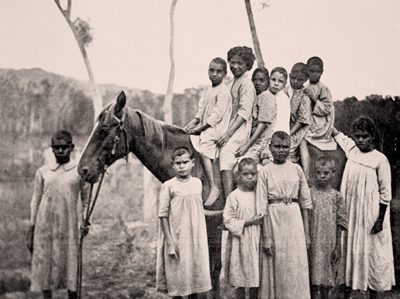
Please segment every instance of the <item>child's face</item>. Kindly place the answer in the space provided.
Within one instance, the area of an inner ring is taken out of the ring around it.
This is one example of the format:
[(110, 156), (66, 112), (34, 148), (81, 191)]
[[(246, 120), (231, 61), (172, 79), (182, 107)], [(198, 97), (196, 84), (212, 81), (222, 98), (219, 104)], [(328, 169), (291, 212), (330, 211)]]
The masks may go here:
[(261, 94), (262, 92), (267, 90), (269, 86), (269, 81), (266, 75), (262, 72), (258, 72), (253, 76), (252, 81), (254, 85), (256, 92), (257, 95)]
[(293, 89), (294, 90), (298, 90), (302, 88), (304, 83), (307, 81), (307, 76), (299, 72), (294, 72), (289, 75), (290, 79), (290, 84)]
[(281, 164), (285, 163), (290, 151), (290, 139), (288, 138), (284, 140), (280, 139), (280, 138), (275, 137), (271, 139), (270, 149), (271, 153), (274, 159), (274, 163), (279, 164)]
[(332, 178), (333, 178), (334, 174), (331, 163), (327, 163), (324, 165), (317, 164), (316, 167), (316, 182), (319, 187), (325, 187), (329, 185)]
[(212, 83), (212, 86), (217, 86), (222, 83), (223, 80), (226, 74), (222, 65), (218, 63), (214, 62), (211, 62), (209, 66), (208, 72), (209, 78)]
[(189, 178), (191, 173), (191, 171), (194, 165), (194, 159), (190, 159), (189, 155), (190, 154), (186, 153), (181, 156), (177, 156), (174, 158), (173, 165), (173, 169), (175, 170), (176, 174), (177, 177), (182, 179)]
[(257, 181), (257, 170), (255, 165), (244, 165), (242, 169), (238, 174), (239, 178), (239, 184), (243, 190), (247, 191), (251, 191), (255, 188)]
[(63, 164), (69, 162), (71, 153), (73, 151), (74, 145), (62, 139), (57, 141), (57, 139), (52, 141), (52, 145), (51, 146), (57, 162), (61, 164)]
[(320, 79), (323, 72), (323, 70), (321, 66), (317, 65), (312, 65), (308, 66), (308, 71), (309, 79), (310, 83), (314, 84), (318, 83)]
[(271, 76), (270, 79), (269, 90), (270, 90), (272, 94), (276, 94), (284, 88), (287, 82), (286, 78), (285, 78), (284, 74), (278, 72), (274, 72)]
[(232, 58), (229, 62), (231, 71), (235, 78), (237, 78), (243, 75), (247, 70), (247, 65), (246, 63), (240, 56), (236, 55), (232, 57)]
[(373, 150), (372, 143), (373, 139), (372, 135), (368, 132), (363, 130), (358, 130), (353, 133), (353, 138), (356, 145), (362, 152), (369, 152)]

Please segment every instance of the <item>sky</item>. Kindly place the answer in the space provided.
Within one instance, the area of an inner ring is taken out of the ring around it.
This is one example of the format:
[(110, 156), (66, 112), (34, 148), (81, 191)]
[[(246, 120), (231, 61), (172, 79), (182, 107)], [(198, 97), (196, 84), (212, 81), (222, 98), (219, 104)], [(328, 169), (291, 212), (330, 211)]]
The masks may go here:
[[(306, 62), (310, 56), (320, 56), (324, 62), (324, 71), (321, 81), (329, 87), (335, 100), (342, 100), (346, 97), (355, 96), (360, 100), (371, 94), (400, 96), (400, 0), (269, 0), (267, 8), (262, 9), (259, 1), (253, 0), (252, 4), (257, 31), (265, 64), (269, 70), (280, 65), (289, 71), (296, 62)], [(170, 68), (169, 45), (170, 26), (169, 21), (171, 0), (72, 0), (72, 19), (79, 17), (90, 22), (95, 37), (87, 50), (97, 83), (111, 83), (132, 88), (146, 89), (156, 93), (166, 93)], [(22, 69), (27, 68), (41, 68), (47, 71), (87, 81), (88, 76), (81, 54), (71, 31), (53, 0), (0, 0), (0, 68)], [(207, 73), (208, 64), (215, 57), (226, 58), (228, 50), (235, 46), (253, 46), (244, 1), (240, 0), (178, 0), (175, 12), (175, 54), (176, 72), (173, 91), (179, 93), (185, 89), (210, 84)]]

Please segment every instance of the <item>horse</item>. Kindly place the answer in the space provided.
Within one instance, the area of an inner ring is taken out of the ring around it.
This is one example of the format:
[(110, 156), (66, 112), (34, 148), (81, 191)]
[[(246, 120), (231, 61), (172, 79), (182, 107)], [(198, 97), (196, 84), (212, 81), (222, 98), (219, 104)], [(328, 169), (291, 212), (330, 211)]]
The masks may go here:
[[(193, 146), (190, 140), (190, 135), (182, 129), (156, 120), (142, 112), (125, 106), (126, 102), (125, 92), (121, 92), (117, 99), (116, 103), (110, 103), (103, 109), (84, 149), (77, 170), (84, 180), (90, 183), (96, 182), (105, 169), (117, 160), (127, 156), (131, 151), (155, 177), (162, 182), (171, 179), (174, 175), (171, 165), (171, 156), (174, 149), (179, 146), (186, 146), (194, 153), (196, 162), (191, 175), (201, 179), (203, 183), (203, 199), (207, 200), (210, 185), (200, 155)], [(210, 271), (212, 283), (213, 298), (219, 298), (219, 280), (221, 268), (221, 254), (222, 232), (219, 228), (222, 223), (222, 217), (206, 217), (207, 231), (210, 260)], [(338, 146), (338, 150), (327, 153), (337, 161), (335, 188), (339, 188), (341, 177), (346, 160), (343, 151)], [(309, 144), (311, 163), (310, 171), (312, 172), (315, 159), (325, 153)], [(222, 210), (225, 205), (225, 198), (221, 195), (212, 206), (206, 208), (212, 210)], [(216, 177), (217, 184), (221, 184), (220, 177)], [(311, 179), (314, 177), (311, 172)]]
[[(90, 183), (94, 183), (98, 181), (101, 174), (105, 172), (106, 168), (111, 165), (117, 160), (128, 156), (131, 151), (155, 177), (163, 183), (174, 176), (171, 157), (175, 148), (179, 146), (186, 146), (195, 154), (195, 164), (191, 174), (201, 179), (203, 183), (203, 200), (207, 199), (210, 185), (199, 154), (191, 144), (190, 135), (180, 128), (156, 120), (142, 112), (125, 106), (126, 102), (125, 92), (121, 92), (117, 99), (116, 103), (111, 103), (105, 106), (99, 116), (96, 124), (82, 153), (78, 166), (78, 172), (84, 180)], [(219, 298), (219, 279), (222, 265), (221, 260), (222, 231), (218, 228), (222, 225), (222, 216), (206, 217), (207, 232), (210, 260), (210, 273), (212, 282), (213, 298)], [(214, 204), (206, 209), (213, 210), (222, 210), (225, 205), (225, 199), (221, 195)]]

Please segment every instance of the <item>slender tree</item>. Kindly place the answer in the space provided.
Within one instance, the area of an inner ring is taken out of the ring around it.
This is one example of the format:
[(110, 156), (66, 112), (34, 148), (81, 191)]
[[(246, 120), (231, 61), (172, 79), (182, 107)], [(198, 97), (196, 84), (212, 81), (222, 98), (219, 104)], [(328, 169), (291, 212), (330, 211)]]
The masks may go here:
[[(244, 0), (245, 2), (246, 10), (249, 22), (250, 29), (252, 37), (254, 48), (256, 58), (258, 67), (264, 67), (265, 65), (262, 55), (259, 40), (257, 35), (256, 28), (252, 11), (251, 3), (250, 0)], [(263, 6), (265, 5), (264, 3)]]
[(171, 65), (169, 78), (167, 90), (165, 98), (163, 107), (164, 113), (164, 121), (169, 124), (173, 124), (172, 110), (173, 88), (174, 79), (175, 75), (175, 71), (174, 50), (174, 13), (177, 1), (178, 0), (172, 0), (170, 11), (170, 57)]
[(68, 0), (67, 8), (63, 9), (60, 3), (60, 0), (54, 0), (57, 6), (64, 17), (73, 33), (83, 57), (92, 87), (92, 97), (94, 109), (94, 120), (99, 115), (101, 111), (103, 106), (101, 94), (99, 89), (96, 83), (90, 62), (86, 51), (86, 47), (92, 42), (93, 38), (90, 25), (85, 21), (79, 18), (74, 21), (71, 20), (71, 16), (72, 0)]

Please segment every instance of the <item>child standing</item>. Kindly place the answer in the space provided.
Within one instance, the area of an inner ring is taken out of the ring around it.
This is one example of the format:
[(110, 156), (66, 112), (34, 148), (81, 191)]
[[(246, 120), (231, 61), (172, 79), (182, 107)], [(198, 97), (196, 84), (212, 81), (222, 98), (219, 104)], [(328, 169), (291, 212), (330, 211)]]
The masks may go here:
[(311, 125), (305, 137), (308, 142), (322, 151), (327, 151), (336, 150), (337, 146), (331, 135), (332, 130), (334, 123), (335, 114), (334, 113), (334, 106), (330, 90), (320, 80), (324, 70), (323, 67), (323, 61), (318, 57), (311, 57), (307, 62), (309, 79), (309, 83), (304, 90), (312, 102), (312, 120)]
[(369, 118), (361, 116), (353, 124), (353, 140), (334, 129), (332, 134), (345, 153), (348, 159), (344, 170), (341, 188), (341, 193), (344, 198), (349, 221), (348, 227), (346, 273), (347, 298), (350, 298), (351, 289), (356, 290), (369, 290), (370, 298), (377, 298), (377, 292), (390, 290), (395, 284), (390, 216), (388, 206), (391, 200), (391, 177), (390, 166), (386, 156), (373, 148), (373, 142), (376, 136), (377, 132), (374, 122)]
[(157, 291), (166, 292), (174, 298), (181, 298), (181, 296), (189, 296), (189, 298), (198, 298), (198, 293), (202, 293), (211, 289), (211, 282), (209, 268), (209, 261), (205, 217), (202, 198), (202, 182), (197, 178), (191, 177), (191, 171), (194, 164), (194, 156), (187, 147), (179, 147), (172, 153), (173, 166), (177, 176), (163, 183), (160, 193), (159, 217), (161, 224), (159, 235), (157, 259)]
[(257, 199), (264, 207), (265, 214), (262, 231), (264, 252), (262, 256), (262, 269), (260, 291), (260, 298), (293, 298), (306, 299), (310, 298), (308, 265), (307, 256), (307, 247), (310, 243), (308, 221), (308, 210), (313, 208), (306, 179), (300, 166), (286, 160), (290, 151), (290, 138), (288, 134), (281, 131), (276, 131), (271, 138), (270, 150), (273, 156), (273, 162), (263, 166), (259, 172), (256, 195)]
[(252, 122), (252, 111), (254, 103), (256, 100), (256, 93), (253, 85), (246, 72), (252, 69), (255, 60), (255, 56), (251, 48), (245, 46), (243, 47), (234, 47), (228, 51), (228, 60), (234, 79), (230, 86), (230, 91), (232, 98), (232, 112), (229, 124), (228, 131), (220, 136), (217, 141), (217, 145), (221, 147), (220, 158), (220, 168), (224, 194), (225, 198), (233, 191), (233, 169), (237, 162), (236, 154), (238, 149), (248, 141), (251, 132)]
[(52, 291), (64, 288), (68, 288), (68, 299), (77, 298), (77, 266), (79, 233), (78, 224), (78, 200), (80, 195), (82, 203), (82, 223), (86, 212), (90, 185), (82, 180), (77, 171), (77, 163), (69, 157), (74, 148), (71, 134), (66, 131), (58, 131), (52, 136), (51, 145), (56, 161), (43, 166), (37, 170), (35, 178), (35, 187), (31, 205), (31, 225), (28, 236), (28, 247), (32, 253), (31, 286), (31, 291), (43, 291), (43, 298), (52, 298)]
[(217, 57), (210, 62), (208, 74), (213, 85), (206, 89), (204, 96), (200, 99), (197, 112), (194, 119), (183, 128), (191, 134), (199, 135), (199, 149), (208, 178), (210, 182), (210, 193), (205, 205), (208, 206), (214, 203), (218, 198), (220, 194), (220, 189), (216, 182), (215, 176), (213, 172), (213, 164), (218, 155), (219, 150), (216, 143), (217, 138), (228, 130), (232, 107), (230, 93), (228, 87), (222, 83), (227, 73), (227, 65), (224, 59)]
[(226, 276), (230, 284), (237, 288), (237, 299), (245, 299), (245, 288), (249, 288), (250, 298), (254, 299), (258, 299), (259, 275), (259, 257), (260, 235), (260, 226), (262, 222), (262, 216), (257, 216), (256, 205), (256, 199), (255, 190), (257, 179), (257, 166), (253, 159), (246, 157), (241, 160), (238, 165), (238, 188), (231, 193), (228, 197), (223, 215), (225, 227), (229, 230), (226, 252)]
[(302, 63), (296, 63), (292, 68), (290, 75), (289, 73), (290, 81), (290, 85), (284, 90), (286, 94), (290, 99), (290, 125), (291, 147), (289, 158), (294, 162), (298, 162), (300, 153), (300, 159), (302, 167), (307, 179), (309, 176), (309, 156), (306, 141), (303, 139), (307, 132), (311, 122), (311, 103), (309, 98), (304, 92), (304, 84), (308, 78), (308, 69), (306, 64)]
[(316, 183), (310, 190), (313, 206), (313, 210), (311, 214), (311, 246), (310, 261), (311, 283), (313, 288), (314, 298), (328, 299), (330, 290), (336, 283), (337, 270), (339, 265), (339, 260), (341, 256), (341, 241), (342, 229), (347, 230), (347, 218), (344, 201), (339, 191), (332, 188), (330, 184), (335, 172), (335, 165), (333, 159), (322, 155), (315, 163)]
[(260, 163), (260, 153), (266, 148), (270, 141), (276, 120), (276, 100), (272, 93), (268, 90), (269, 84), (269, 73), (265, 66), (257, 69), (253, 72), (252, 81), (256, 90), (257, 98), (253, 107), (253, 118), (251, 135), (247, 143), (240, 147), (236, 153), (236, 157), (251, 157), (257, 164)]

